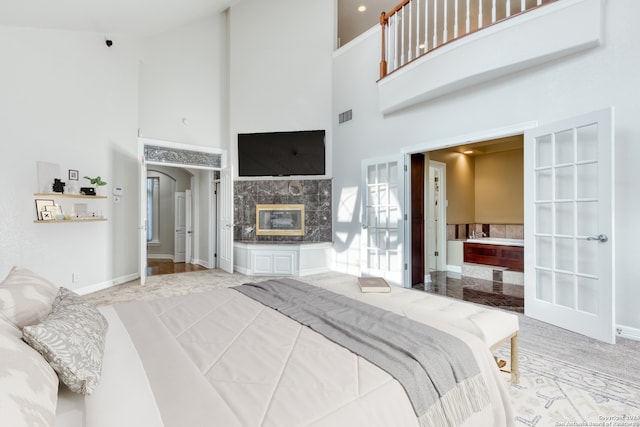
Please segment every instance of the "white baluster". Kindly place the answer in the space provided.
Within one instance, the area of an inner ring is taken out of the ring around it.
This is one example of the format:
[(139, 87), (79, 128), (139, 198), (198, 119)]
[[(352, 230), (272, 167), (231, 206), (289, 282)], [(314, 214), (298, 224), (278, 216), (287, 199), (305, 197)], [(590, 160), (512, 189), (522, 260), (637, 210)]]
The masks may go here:
[(539, 7), (542, 3), (542, 0), (537, 0), (537, 4)]
[(405, 9), (403, 6), (400, 19), (401, 27), (400, 32), (401, 30), (401, 47), (400, 66), (404, 65), (405, 63)]
[(391, 34), (393, 39), (393, 43), (391, 44), (393, 53), (393, 70), (398, 69), (398, 52), (397, 45), (398, 35), (397, 14), (394, 14), (390, 19), (390, 24), (392, 28)]
[(443, 1), (444, 6), (443, 7), (444, 16), (443, 21), (444, 26), (443, 31), (443, 41), (441, 42), (446, 43), (448, 40), (448, 13), (447, 15), (448, 9), (448, 1), (444, 0), (446, 1)]
[(496, 21), (496, 10), (497, 12), (496, 0), (493, 0), (492, 3), (492, 23), (495, 23)]
[(433, 38), (432, 49), (437, 47), (438, 46), (437, 25), (437, 8), (438, 0), (434, 0), (434, 4), (433, 13), (434, 16), (433, 21)]
[(482, 28), (483, 26), (483, 11), (482, 0), (478, 0), (478, 29)]
[(425, 54), (429, 49), (428, 47), (429, 45), (429, 0), (425, 0), (425, 29), (424, 46), (424, 50)]
[(459, 15), (459, 9), (458, 0), (455, 0), (454, 7), (454, 38), (457, 38), (459, 33), (458, 23)]
[(412, 51), (413, 41), (413, 3), (411, 0), (409, 3), (409, 29), (408, 52), (408, 57), (407, 62), (410, 62), (412, 59), (413, 49)]
[(467, 0), (467, 16), (466, 23), (467, 33), (468, 35), (470, 31), (471, 33), (471, 12), (469, 9), (469, 0)]
[(510, 0), (507, 0), (506, 3), (506, 15), (504, 16), (509, 17), (511, 14), (511, 9)]
[(525, 11), (526, 9), (526, 0), (521, 0), (521, 12)]
[(416, 19), (416, 48), (415, 53), (416, 51), (416, 57), (420, 56), (420, 16), (421, 18), (420, 9), (420, 1), (422, 0), (418, 0), (417, 2)]

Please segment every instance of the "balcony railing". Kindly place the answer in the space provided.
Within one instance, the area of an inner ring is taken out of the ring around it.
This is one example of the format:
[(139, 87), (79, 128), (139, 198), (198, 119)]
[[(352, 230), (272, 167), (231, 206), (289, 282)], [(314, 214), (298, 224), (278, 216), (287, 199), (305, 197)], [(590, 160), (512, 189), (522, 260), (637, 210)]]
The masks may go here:
[(380, 79), (416, 59), (445, 44), (503, 20), (557, 0), (404, 0), (389, 12), (381, 14), (382, 38), (380, 72)]

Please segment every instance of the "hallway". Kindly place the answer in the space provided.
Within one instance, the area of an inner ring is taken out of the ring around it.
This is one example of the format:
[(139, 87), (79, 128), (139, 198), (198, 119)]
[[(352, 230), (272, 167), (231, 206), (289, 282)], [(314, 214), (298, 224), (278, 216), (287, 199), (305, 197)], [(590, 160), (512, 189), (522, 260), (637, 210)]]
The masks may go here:
[(440, 271), (442, 272), (431, 272), (431, 283), (414, 285), (414, 288), (424, 290), (431, 293), (443, 295), (467, 301), (503, 309), (520, 313), (524, 313), (524, 286), (480, 279), (465, 276), (455, 273)]
[(147, 259), (147, 276), (167, 274), (188, 272), (208, 270), (208, 269), (197, 264), (175, 263), (171, 260), (167, 259)]

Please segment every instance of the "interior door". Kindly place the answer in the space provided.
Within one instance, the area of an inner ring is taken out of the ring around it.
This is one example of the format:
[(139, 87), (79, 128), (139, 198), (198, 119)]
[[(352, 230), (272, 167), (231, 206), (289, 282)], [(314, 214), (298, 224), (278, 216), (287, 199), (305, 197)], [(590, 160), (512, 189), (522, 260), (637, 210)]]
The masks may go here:
[(185, 192), (185, 258), (185, 262), (192, 263), (193, 235), (193, 213), (192, 209), (193, 205), (192, 192), (189, 188)]
[(147, 170), (144, 156), (140, 153), (139, 184), (139, 189), (140, 193), (139, 202), (139, 223), (138, 227), (139, 247), (139, 268), (140, 284), (144, 285), (146, 281), (147, 271), (147, 196)]
[(613, 205), (613, 109), (607, 109), (533, 129), (525, 134), (525, 315), (610, 343), (615, 343), (613, 237), (612, 209)]
[(175, 194), (174, 213), (175, 236), (174, 239), (174, 263), (178, 263), (185, 262), (186, 258), (186, 231), (187, 227), (186, 220), (186, 192), (176, 192)]
[(229, 167), (221, 170), (220, 177), (220, 194), (219, 203), (220, 207), (219, 230), (220, 241), (219, 250), (219, 264), (221, 269), (233, 274), (233, 236), (234, 232), (233, 211), (233, 189), (232, 168)]
[(402, 158), (396, 157), (381, 159), (370, 159), (362, 161), (363, 209), (361, 244), (361, 275), (366, 276), (377, 276), (384, 277), (388, 282), (402, 286), (404, 270), (403, 252), (404, 226), (405, 219), (402, 212), (404, 188), (403, 163)]

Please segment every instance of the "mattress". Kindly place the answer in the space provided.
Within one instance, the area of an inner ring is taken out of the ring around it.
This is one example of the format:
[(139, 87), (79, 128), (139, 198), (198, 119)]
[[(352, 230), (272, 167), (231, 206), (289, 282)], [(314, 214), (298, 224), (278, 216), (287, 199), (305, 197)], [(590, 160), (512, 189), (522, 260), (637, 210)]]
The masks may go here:
[[(135, 302), (100, 308), (110, 323), (101, 383), (92, 395), (84, 398), (61, 391), (58, 412), (59, 426), (178, 426), (193, 425), (260, 426), (419, 426), (414, 411), (403, 387), (385, 371), (297, 322), (231, 289), (227, 288), (159, 300)], [(507, 426), (513, 423), (505, 379), (501, 376), (486, 345), (475, 336), (446, 324), (438, 325), (431, 322), (431, 326), (456, 335), (470, 347), (489, 391), (490, 405), (466, 420), (464, 426), (490, 425)]]

